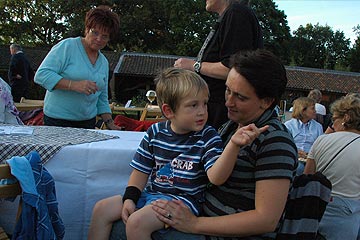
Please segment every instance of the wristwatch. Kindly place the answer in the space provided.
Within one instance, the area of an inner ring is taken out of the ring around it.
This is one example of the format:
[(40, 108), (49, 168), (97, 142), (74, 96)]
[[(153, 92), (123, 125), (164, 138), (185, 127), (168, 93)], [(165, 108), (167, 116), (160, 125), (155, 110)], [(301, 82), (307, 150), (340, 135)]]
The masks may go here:
[(194, 71), (197, 73), (200, 73), (201, 67), (201, 62), (200, 61), (196, 61), (193, 66), (194, 67)]

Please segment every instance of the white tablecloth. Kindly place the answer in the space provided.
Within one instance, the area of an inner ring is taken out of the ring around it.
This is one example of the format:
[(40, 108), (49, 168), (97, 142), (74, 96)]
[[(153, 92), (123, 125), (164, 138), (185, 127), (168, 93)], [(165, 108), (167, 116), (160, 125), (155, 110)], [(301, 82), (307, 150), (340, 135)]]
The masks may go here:
[[(87, 233), (90, 222), (92, 209), (95, 203), (100, 199), (117, 194), (123, 194), (125, 188), (131, 171), (129, 164), (144, 134), (143, 132), (114, 131), (106, 130), (101, 130), (102, 133), (110, 134), (119, 136), (120, 138), (97, 142), (87, 143), (76, 145), (65, 146), (48, 161), (45, 166), (54, 178), (56, 186), (57, 197), (59, 204), (59, 213), (66, 227), (65, 240), (75, 240), (87, 239)], [(0, 225), (7, 231), (12, 231), (14, 225), (16, 205), (15, 203), (4, 201), (0, 203)]]

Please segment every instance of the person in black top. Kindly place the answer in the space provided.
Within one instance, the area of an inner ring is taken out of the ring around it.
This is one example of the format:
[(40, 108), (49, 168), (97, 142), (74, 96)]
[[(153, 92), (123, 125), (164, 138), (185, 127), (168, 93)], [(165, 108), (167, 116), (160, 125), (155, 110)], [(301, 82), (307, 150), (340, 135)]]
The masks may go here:
[(208, 84), (210, 92), (210, 97), (208, 105), (208, 114), (209, 112), (208, 124), (216, 128), (218, 128), (227, 121), (227, 110), (225, 106), (224, 91), (225, 93), (225, 81), (229, 71), (229, 57), (239, 51), (246, 50), (253, 50), (263, 47), (263, 38), (258, 19), (250, 7), (248, 0), (208, 0), (206, 3), (206, 11), (218, 13), (219, 17), (214, 28), (212, 29), (199, 52), (196, 60), (184, 58), (180, 58), (175, 61), (174, 67), (188, 69), (196, 72), (202, 76)]
[(20, 102), (21, 97), (28, 98), (30, 83), (33, 79), (34, 75), (34, 71), (31, 67), (29, 62), (22, 50), (21, 46), (17, 44), (11, 44), (10, 47), (11, 58), (9, 66), (8, 77), (12, 95), (15, 102)]

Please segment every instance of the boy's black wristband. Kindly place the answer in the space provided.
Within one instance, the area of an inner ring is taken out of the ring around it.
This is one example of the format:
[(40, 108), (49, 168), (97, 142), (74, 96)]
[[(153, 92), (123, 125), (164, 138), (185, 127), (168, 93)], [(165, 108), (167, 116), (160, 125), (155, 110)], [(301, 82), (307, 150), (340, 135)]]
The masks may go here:
[(141, 195), (141, 192), (137, 187), (133, 186), (127, 186), (124, 195), (122, 199), (123, 202), (123, 204), (126, 199), (131, 199), (136, 205)]

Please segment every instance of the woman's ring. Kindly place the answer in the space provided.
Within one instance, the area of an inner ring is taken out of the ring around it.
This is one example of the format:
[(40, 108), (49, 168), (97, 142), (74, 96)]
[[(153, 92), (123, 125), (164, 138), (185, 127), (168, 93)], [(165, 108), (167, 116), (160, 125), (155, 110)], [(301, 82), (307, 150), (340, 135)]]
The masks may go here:
[(172, 217), (171, 213), (169, 213), (166, 215), (166, 219), (167, 217), (170, 221)]

